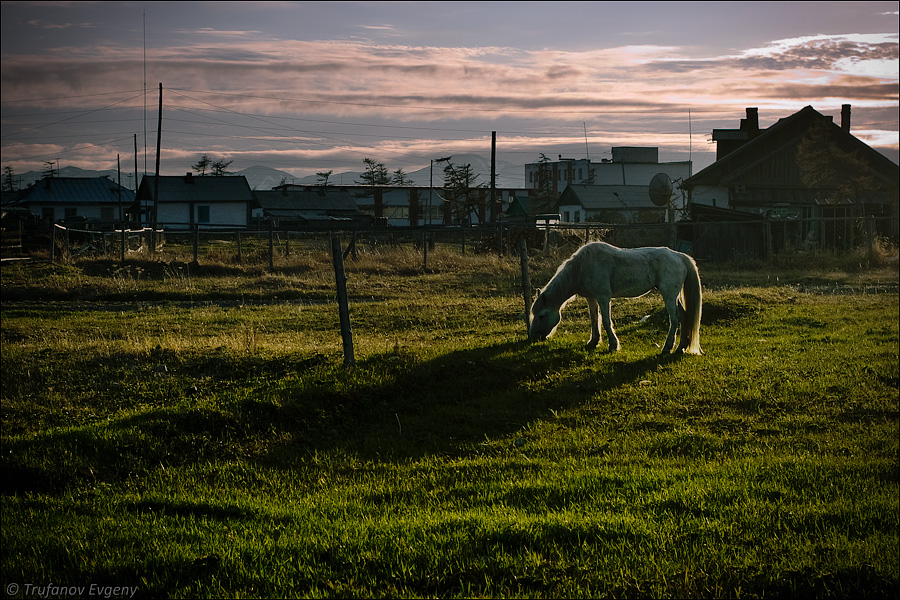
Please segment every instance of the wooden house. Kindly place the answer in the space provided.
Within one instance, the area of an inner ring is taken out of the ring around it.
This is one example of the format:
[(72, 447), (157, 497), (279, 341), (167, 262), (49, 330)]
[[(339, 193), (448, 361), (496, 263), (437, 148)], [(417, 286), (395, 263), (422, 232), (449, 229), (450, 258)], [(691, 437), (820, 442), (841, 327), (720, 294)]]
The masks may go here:
[(373, 220), (360, 211), (353, 196), (347, 190), (330, 187), (315, 187), (299, 188), (285, 185), (269, 190), (253, 192), (256, 202), (253, 212), (254, 220), (271, 222), (274, 227), (292, 229), (321, 229), (370, 226)]
[[(716, 162), (684, 181), (681, 187), (687, 192), (690, 203), (760, 215), (773, 219), (793, 219), (799, 222), (795, 244), (836, 243), (839, 237), (834, 219), (840, 217), (854, 218), (873, 217), (879, 232), (895, 240), (898, 236), (898, 200), (900, 196), (900, 171), (898, 165), (851, 134), (850, 129), (850, 105), (844, 105), (841, 125), (834, 124), (832, 117), (823, 115), (809, 106), (765, 129), (759, 129), (757, 109), (749, 108), (740, 128), (733, 130), (713, 130), (718, 149)], [(808, 173), (798, 158), (803, 140), (817, 134), (822, 141), (822, 150), (852, 166), (833, 169), (835, 175), (816, 184), (809, 184)], [(848, 178), (856, 178), (861, 182), (855, 195), (846, 192)]]
[(115, 223), (124, 221), (127, 208), (134, 202), (135, 195), (134, 191), (121, 186), (106, 177), (44, 177), (29, 188), (20, 192), (16, 202), (17, 206), (27, 208), (30, 213), (41, 219), (45, 226), (56, 223), (77, 227), (95, 229), (112, 229)]
[[(194, 176), (191, 172), (183, 176), (159, 176), (145, 175), (139, 187), (131, 212), (145, 224), (155, 223), (164, 229), (191, 229), (196, 226), (202, 229), (221, 228), (245, 228), (250, 224), (252, 207), (254, 202), (253, 192), (244, 176)], [(155, 220), (153, 213), (155, 205), (156, 209)]]

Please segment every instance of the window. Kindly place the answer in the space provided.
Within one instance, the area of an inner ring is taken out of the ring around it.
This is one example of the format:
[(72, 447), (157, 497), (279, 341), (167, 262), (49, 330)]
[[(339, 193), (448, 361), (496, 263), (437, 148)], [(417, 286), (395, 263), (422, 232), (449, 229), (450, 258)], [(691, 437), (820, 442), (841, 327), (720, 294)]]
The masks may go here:
[(210, 223), (210, 205), (198, 205), (197, 208), (197, 223)]

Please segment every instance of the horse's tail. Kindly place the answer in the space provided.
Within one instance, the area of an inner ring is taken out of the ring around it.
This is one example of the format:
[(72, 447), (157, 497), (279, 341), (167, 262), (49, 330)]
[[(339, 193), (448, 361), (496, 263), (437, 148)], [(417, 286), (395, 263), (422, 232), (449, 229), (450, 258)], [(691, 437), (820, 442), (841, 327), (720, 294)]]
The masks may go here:
[(702, 307), (702, 293), (699, 272), (695, 262), (689, 255), (681, 254), (682, 259), (688, 271), (683, 286), (682, 294), (684, 299), (684, 308), (685, 312), (681, 327), (681, 334), (679, 348), (685, 353), (698, 355), (702, 354), (699, 335)]

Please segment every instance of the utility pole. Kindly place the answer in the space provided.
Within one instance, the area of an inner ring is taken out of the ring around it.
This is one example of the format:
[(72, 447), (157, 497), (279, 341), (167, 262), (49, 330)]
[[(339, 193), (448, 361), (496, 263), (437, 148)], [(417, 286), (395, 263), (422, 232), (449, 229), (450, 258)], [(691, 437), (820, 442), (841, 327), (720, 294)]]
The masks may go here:
[(498, 219), (499, 208), (496, 199), (496, 131), (492, 131), (491, 160), (490, 187), (491, 220), (496, 222)]
[(162, 95), (163, 87), (161, 82), (159, 88), (158, 122), (156, 162), (154, 188), (154, 193), (151, 224), (152, 229), (151, 236), (152, 243), (151, 254), (155, 253), (156, 243), (156, 232), (158, 215), (159, 193), (160, 164), (161, 146), (162, 114)]

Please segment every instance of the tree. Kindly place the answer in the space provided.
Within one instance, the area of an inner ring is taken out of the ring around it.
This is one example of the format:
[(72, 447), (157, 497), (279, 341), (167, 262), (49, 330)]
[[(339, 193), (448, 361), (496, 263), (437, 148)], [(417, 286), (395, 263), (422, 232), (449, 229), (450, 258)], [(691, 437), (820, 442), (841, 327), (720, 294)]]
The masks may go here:
[(210, 167), (213, 161), (211, 157), (207, 154), (203, 154), (197, 163), (193, 164), (191, 168), (201, 176), (205, 176), (207, 171)]
[(545, 154), (541, 153), (539, 157), (538, 165), (537, 182), (536, 187), (538, 190), (537, 199), (550, 200), (553, 196), (554, 183), (550, 166), (550, 160)]
[(409, 186), (414, 184), (413, 180), (404, 172), (401, 167), (393, 172), (392, 180), (392, 184), (396, 186)]
[(3, 191), (17, 191), (17, 186), (15, 178), (14, 169), (10, 166), (4, 166), (4, 172)]
[[(45, 166), (42, 172), (42, 176), (52, 178), (57, 176), (58, 170), (58, 161), (44, 161)], [(54, 165), (57, 165), (55, 169)]]
[(205, 176), (208, 174), (212, 176), (218, 176), (233, 175), (234, 173), (228, 170), (228, 166), (234, 161), (226, 161), (223, 159), (214, 159), (207, 154), (203, 154), (197, 163), (193, 164), (191, 168), (201, 176)]
[(457, 223), (471, 223), (473, 214), (477, 216), (478, 201), (480, 196), (478, 190), (481, 186), (475, 183), (479, 176), (472, 171), (471, 163), (457, 167), (449, 162), (444, 169), (444, 182), (445, 198), (450, 204), (449, 208), (454, 216)]
[(213, 162), (211, 166), (212, 172), (212, 176), (222, 176), (233, 175), (235, 172), (227, 170), (227, 169), (233, 161), (225, 161), (224, 159), (220, 159)]
[(320, 186), (326, 187), (329, 185), (329, 181), (332, 174), (333, 174), (333, 169), (326, 172), (316, 172), (317, 181), (317, 185), (322, 185)]
[(383, 217), (383, 191), (380, 186), (389, 186), (391, 181), (387, 169), (383, 163), (378, 163), (374, 160), (369, 158), (364, 158), (365, 170), (361, 176), (361, 181), (357, 180), (356, 184), (371, 186), (374, 205), (374, 215), (377, 220)]
[(361, 175), (361, 181), (357, 179), (356, 183), (362, 185), (369, 185), (374, 187), (379, 186), (386, 186), (391, 184), (391, 180), (388, 174), (388, 171), (384, 163), (377, 163), (374, 159), (364, 158), (365, 170)]

